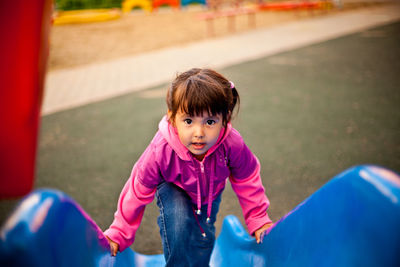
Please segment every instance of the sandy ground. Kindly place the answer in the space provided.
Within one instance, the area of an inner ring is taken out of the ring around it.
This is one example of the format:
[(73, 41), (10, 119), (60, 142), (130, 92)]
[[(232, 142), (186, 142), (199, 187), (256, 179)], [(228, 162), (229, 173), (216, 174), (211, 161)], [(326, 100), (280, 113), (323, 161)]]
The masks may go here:
[(104, 61), (162, 48), (226, 35), (260, 28), (270, 27), (277, 24), (291, 21), (304, 19), (314, 16), (326, 15), (335, 12), (344, 12), (356, 8), (367, 8), (373, 4), (359, 4), (345, 5), (343, 9), (315, 10), (280, 11), (257, 11), (253, 17), (246, 15), (237, 15), (234, 20), (234, 30), (229, 25), (228, 18), (224, 17), (215, 19), (211, 22), (214, 30), (212, 34), (209, 30), (210, 22), (199, 19), (207, 10), (200, 6), (191, 6), (185, 9), (177, 10), (167, 7), (162, 8), (156, 12), (149, 13), (139, 9), (123, 15), (119, 19), (103, 22), (54, 26), (51, 33), (50, 48), (49, 71), (94, 63)]

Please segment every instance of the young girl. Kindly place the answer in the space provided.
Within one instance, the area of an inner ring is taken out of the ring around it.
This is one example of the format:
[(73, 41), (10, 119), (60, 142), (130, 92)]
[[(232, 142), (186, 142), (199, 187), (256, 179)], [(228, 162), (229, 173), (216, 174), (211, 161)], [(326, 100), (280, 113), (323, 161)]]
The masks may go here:
[(111, 253), (114, 257), (118, 250), (122, 251), (132, 244), (144, 213), (145, 206), (156, 196), (160, 214), (158, 218), (166, 266), (208, 266), (215, 239), (215, 229), (214, 225), (224, 187), (228, 178), (239, 200), (249, 232), (255, 235), (257, 243), (261, 242), (261, 234), (273, 224), (266, 213), (269, 203), (260, 176), (260, 163), (245, 144), (241, 136), (230, 124), (234, 108), (239, 100), (239, 96), (234, 84), (218, 73), (209, 69), (192, 69), (177, 76), (167, 93), (168, 113), (159, 124), (159, 129), (152, 141), (133, 168), (131, 175), (121, 192), (114, 220), (110, 227), (105, 233), (111, 248)]

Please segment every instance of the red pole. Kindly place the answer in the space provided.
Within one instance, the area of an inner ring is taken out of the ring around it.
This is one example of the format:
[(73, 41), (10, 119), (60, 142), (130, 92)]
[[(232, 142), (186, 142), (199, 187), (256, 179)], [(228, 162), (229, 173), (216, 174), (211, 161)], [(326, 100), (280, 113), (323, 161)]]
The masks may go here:
[(0, 198), (16, 197), (27, 194), (33, 187), (38, 132), (40, 116), (40, 109), (43, 93), (44, 79), (49, 48), (49, 34), (51, 22), (52, 0), (15, 0), (13, 1), (0, 1), (0, 126)]

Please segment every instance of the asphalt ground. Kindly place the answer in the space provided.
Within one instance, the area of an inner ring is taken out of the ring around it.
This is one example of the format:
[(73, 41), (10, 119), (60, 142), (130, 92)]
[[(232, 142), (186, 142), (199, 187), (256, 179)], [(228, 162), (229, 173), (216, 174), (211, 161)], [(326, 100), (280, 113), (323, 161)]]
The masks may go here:
[[(269, 214), (275, 222), (333, 177), (351, 166), (362, 164), (375, 164), (400, 172), (400, 23), (395, 23), (279, 54), (217, 70), (235, 82), (241, 97), (240, 112), (232, 123), (241, 133), (248, 145), (258, 157), (262, 165), (262, 178), (271, 203)], [(35, 188), (57, 188), (72, 196), (104, 230), (111, 223), (120, 191), (130, 173), (132, 166), (147, 146), (157, 129), (158, 122), (166, 110), (164, 97), (167, 83), (147, 90), (133, 93), (42, 117)], [(139, 252), (149, 254), (162, 253), (161, 243), (156, 222), (157, 208), (153, 202), (146, 210), (144, 218), (132, 248)], [(234, 213), (243, 221), (238, 201), (228, 184), (224, 193), (217, 222), (218, 233), (224, 216)], [(0, 207), (1, 222), (6, 217), (15, 201), (2, 201)]]

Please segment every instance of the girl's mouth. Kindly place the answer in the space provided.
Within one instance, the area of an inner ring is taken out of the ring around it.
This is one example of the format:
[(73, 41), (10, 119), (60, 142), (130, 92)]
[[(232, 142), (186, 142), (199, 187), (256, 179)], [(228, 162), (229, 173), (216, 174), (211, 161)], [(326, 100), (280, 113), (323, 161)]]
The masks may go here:
[(192, 143), (192, 147), (196, 150), (202, 150), (206, 145), (206, 143)]

